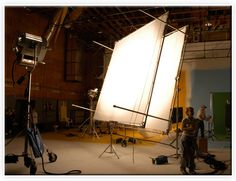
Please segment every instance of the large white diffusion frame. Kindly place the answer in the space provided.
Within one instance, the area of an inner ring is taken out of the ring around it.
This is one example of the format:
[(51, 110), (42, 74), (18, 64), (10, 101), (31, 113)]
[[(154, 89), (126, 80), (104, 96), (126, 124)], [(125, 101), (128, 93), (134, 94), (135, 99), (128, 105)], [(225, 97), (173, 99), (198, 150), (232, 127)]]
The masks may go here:
[[(145, 112), (147, 108), (147, 103), (150, 96), (150, 88), (156, 67), (157, 56), (159, 55), (162, 41), (165, 24), (159, 20), (155, 20), (139, 29), (117, 42), (115, 45), (109, 66), (106, 75), (96, 108), (94, 119), (104, 121), (114, 121), (131, 124), (142, 124), (144, 115), (136, 114), (131, 112), (119, 109), (113, 107), (113, 105), (117, 105), (123, 107), (136, 111)], [(168, 18), (166, 13), (160, 17), (164, 22)]]
[[(153, 21), (127, 36), (116, 43), (106, 75), (96, 108), (94, 119), (104, 121), (116, 121), (120, 123), (140, 125), (144, 123), (146, 116), (141, 114), (113, 107), (114, 105), (142, 113), (146, 113), (150, 99), (153, 82), (157, 68), (156, 81), (148, 114), (152, 113), (158, 117), (166, 118), (167, 117), (163, 112), (169, 115), (170, 110), (169, 103), (172, 100), (175, 82), (175, 78), (178, 68), (183, 44), (181, 44), (182, 40), (179, 39), (180, 35), (175, 35), (177, 32), (165, 38), (165, 40), (162, 48), (163, 38), (163, 34), (166, 20), (168, 15), (164, 13), (159, 19)], [(160, 130), (166, 130), (168, 123), (167, 121), (161, 121), (158, 119), (148, 117), (145, 127)], [(158, 64), (161, 48), (163, 53), (160, 58), (160, 62)]]
[[(177, 31), (168, 35), (170, 36), (165, 37), (158, 68), (151, 101), (149, 110), (148, 114), (168, 120), (170, 117), (170, 112), (173, 96), (175, 92), (175, 88), (179, 66), (180, 65), (181, 55), (184, 43), (186, 28), (186, 26)], [(145, 128), (149, 128), (156, 129), (164, 131), (168, 129), (169, 123), (170, 122), (148, 116), (146, 122)]]

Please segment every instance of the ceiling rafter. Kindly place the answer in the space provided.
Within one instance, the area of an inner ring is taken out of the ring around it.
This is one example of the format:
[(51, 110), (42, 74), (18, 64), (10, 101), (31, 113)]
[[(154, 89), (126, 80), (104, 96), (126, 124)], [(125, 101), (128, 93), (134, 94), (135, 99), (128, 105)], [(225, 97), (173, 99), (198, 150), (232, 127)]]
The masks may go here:
[[(196, 29), (200, 34), (200, 36), (205, 36), (201, 39), (206, 41), (205, 31), (213, 36), (217, 34), (216, 40), (219, 40), (219, 36), (223, 40), (230, 38), (231, 30), (232, 8), (231, 6), (88, 6), (82, 11), (78, 17), (73, 16), (71, 23), (70, 21), (71, 26), (66, 27), (66, 25), (63, 26), (77, 35), (85, 41), (89, 41), (93, 40), (101, 42), (114, 42), (120, 39), (153, 20), (154, 19), (139, 11), (142, 10), (150, 14), (155, 17), (158, 17), (167, 11), (169, 12), (168, 23), (174, 27), (179, 28), (185, 25), (189, 25), (189, 30), (188, 32), (190, 35), (187, 41), (192, 42), (194, 39)], [(58, 9), (64, 7), (25, 7), (29, 13), (36, 13), (47, 18), (52, 18), (55, 13)], [(70, 11), (77, 7), (73, 6), (68, 8)], [(222, 32), (222, 36), (216, 33), (220, 31)], [(208, 20), (211, 26), (206, 26)], [(200, 42), (201, 38), (199, 38)]]

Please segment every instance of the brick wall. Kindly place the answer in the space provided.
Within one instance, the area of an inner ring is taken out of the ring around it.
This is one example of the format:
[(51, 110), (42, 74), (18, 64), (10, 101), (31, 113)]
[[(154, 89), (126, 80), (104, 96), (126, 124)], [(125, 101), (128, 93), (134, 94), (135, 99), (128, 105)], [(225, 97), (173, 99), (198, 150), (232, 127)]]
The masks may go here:
[[(58, 37), (55, 44), (53, 38), (50, 44), (50, 48), (47, 52), (44, 60), (46, 65), (38, 64), (33, 72), (32, 77), (32, 87), (31, 96), (34, 98), (46, 98), (51, 99), (74, 100), (78, 100), (83, 99), (87, 92), (87, 87), (93, 87), (87, 83), (89, 82), (94, 83), (90, 79), (90, 74), (86, 73), (86, 64), (83, 64), (85, 72), (84, 72), (83, 76), (88, 76), (81, 82), (69, 82), (65, 81), (65, 40), (64, 29), (62, 28)], [(42, 36), (46, 31), (51, 20), (44, 16), (40, 16), (33, 13), (29, 14), (25, 8), (21, 7), (6, 7), (5, 10), (5, 96), (13, 96), (20, 97), (24, 96), (24, 92), (27, 85), (27, 79), (20, 85), (15, 84), (14, 88), (12, 85), (12, 66), (14, 61), (16, 57), (14, 52), (11, 49), (15, 46), (14, 42), (20, 32), (27, 32), (35, 35)], [(19, 78), (26, 73), (25, 66), (16, 65), (14, 69), (14, 78), (16, 82)], [(85, 56), (85, 61), (90, 58)]]

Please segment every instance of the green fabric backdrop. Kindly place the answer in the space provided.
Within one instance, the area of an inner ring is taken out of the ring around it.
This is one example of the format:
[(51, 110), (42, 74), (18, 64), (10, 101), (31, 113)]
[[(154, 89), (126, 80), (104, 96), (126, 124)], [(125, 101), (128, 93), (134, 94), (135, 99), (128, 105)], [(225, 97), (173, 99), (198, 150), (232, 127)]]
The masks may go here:
[(231, 93), (227, 92), (218, 92), (216, 93), (212, 93), (212, 103), (213, 113), (214, 129), (214, 133), (217, 139), (218, 139), (222, 140), (227, 138), (226, 123), (225, 119), (226, 115), (226, 104), (228, 99), (231, 103)]

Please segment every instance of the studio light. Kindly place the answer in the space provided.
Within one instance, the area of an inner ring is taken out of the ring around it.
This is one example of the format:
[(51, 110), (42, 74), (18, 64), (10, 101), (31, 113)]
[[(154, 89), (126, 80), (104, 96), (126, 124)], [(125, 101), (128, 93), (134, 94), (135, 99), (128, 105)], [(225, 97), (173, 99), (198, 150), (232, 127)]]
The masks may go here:
[(47, 49), (46, 44), (47, 46), (47, 42), (42, 37), (35, 35), (34, 35), (27, 33), (20, 33), (17, 38), (16, 42), (16, 46), (13, 49), (17, 57), (17, 63), (20, 65), (28, 67), (32, 67), (36, 65), (38, 63), (43, 63), (43, 60), (45, 56)]
[(90, 89), (88, 92), (88, 96), (93, 99), (97, 97), (98, 93), (98, 88), (94, 88), (96, 89)]

